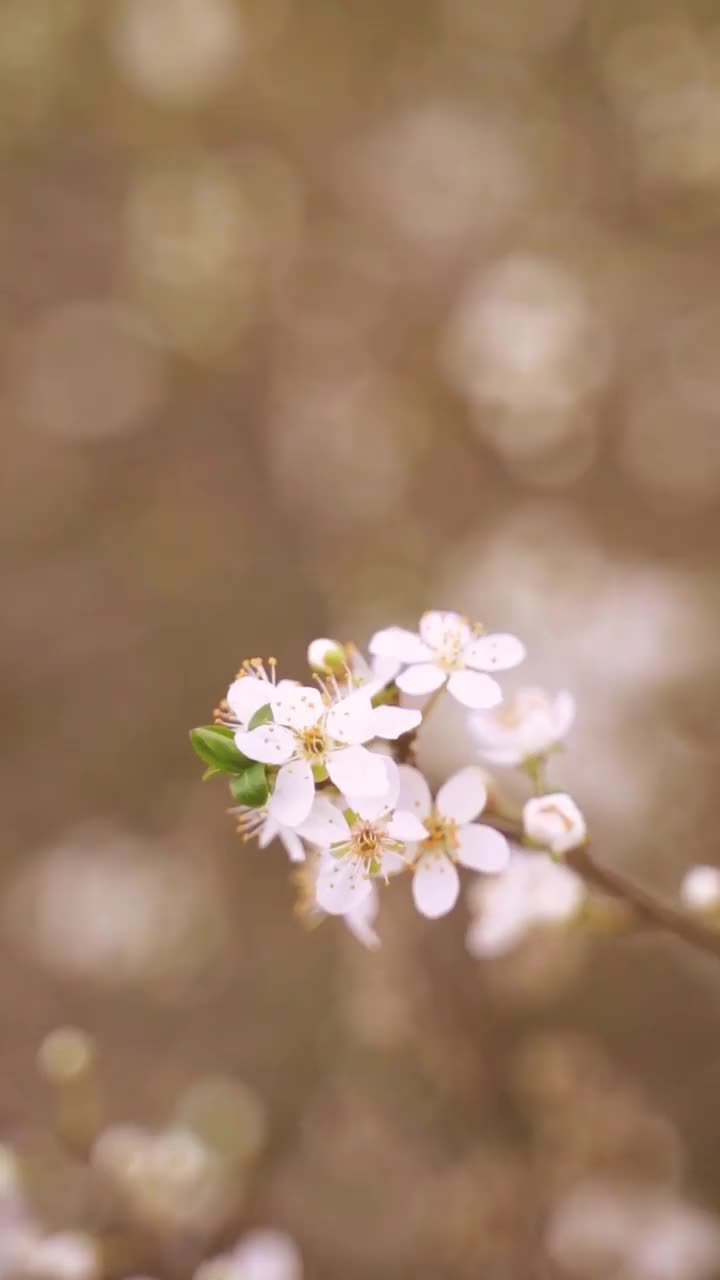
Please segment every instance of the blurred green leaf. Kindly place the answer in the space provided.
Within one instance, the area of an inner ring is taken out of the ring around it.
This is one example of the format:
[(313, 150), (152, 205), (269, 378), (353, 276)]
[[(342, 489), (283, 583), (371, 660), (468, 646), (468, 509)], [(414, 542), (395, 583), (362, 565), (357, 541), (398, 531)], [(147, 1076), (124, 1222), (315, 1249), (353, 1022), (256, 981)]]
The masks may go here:
[(239, 751), (233, 741), (232, 731), (225, 726), (212, 725), (192, 729), (189, 736), (194, 751), (208, 767), (205, 777), (212, 776), (217, 773), (239, 773), (253, 763)]
[(265, 766), (260, 763), (253, 763), (236, 777), (232, 778), (229, 785), (232, 796), (239, 803), (248, 807), (257, 808), (265, 804), (269, 795), (269, 786)]

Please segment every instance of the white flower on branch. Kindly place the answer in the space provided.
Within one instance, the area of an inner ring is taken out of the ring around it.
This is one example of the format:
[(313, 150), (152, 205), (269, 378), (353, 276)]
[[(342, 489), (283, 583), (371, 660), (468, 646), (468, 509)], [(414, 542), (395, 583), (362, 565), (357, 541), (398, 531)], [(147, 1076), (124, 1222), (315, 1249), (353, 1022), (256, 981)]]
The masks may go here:
[(707, 865), (698, 865), (691, 868), (684, 876), (680, 890), (680, 896), (684, 905), (690, 909), (699, 912), (712, 911), (720, 907), (720, 868)]
[(321, 850), (315, 890), (317, 903), (326, 913), (347, 916), (372, 894), (372, 879), (385, 878), (403, 869), (407, 862), (407, 844), (422, 838), (426, 831), (414, 813), (396, 807), (399, 788), (398, 766), (387, 756), (377, 756), (384, 770), (386, 780), (385, 795), (378, 797), (347, 796), (347, 807), (343, 813), (323, 797), (317, 797), (310, 816), (301, 828), (303, 836)]
[(426, 917), (437, 918), (448, 913), (456, 903), (460, 885), (456, 864), (478, 871), (495, 872), (502, 871), (509, 861), (509, 846), (505, 836), (492, 828), (475, 821), (486, 805), (487, 795), (482, 769), (471, 767), (460, 769), (441, 786), (434, 802), (427, 781), (419, 770), (410, 766), (401, 766), (399, 804), (402, 809), (414, 813), (421, 821), (424, 829), (422, 841), (411, 851), (413, 860), (413, 895), (416, 907)]
[(497, 765), (514, 767), (522, 764), (527, 759), (544, 755), (555, 748), (569, 732), (575, 717), (575, 702), (569, 691), (562, 691), (551, 698), (540, 688), (522, 688), (499, 708), (478, 713), (469, 717), (468, 725), (483, 758)]
[(506, 954), (518, 946), (529, 931), (538, 926), (560, 925), (576, 916), (586, 896), (585, 884), (573, 872), (541, 853), (530, 854), (517, 847), (513, 847), (509, 863), (503, 874), (488, 880), (478, 877), (470, 889), (469, 902), (473, 919), (466, 936), (468, 950), (475, 956), (494, 956)]
[(587, 829), (584, 817), (574, 800), (565, 793), (553, 793), (529, 799), (523, 808), (523, 825), (525, 836), (532, 842), (544, 848), (556, 857), (560, 857), (585, 842), (587, 837)]
[(525, 658), (525, 648), (516, 637), (506, 634), (481, 634), (462, 616), (454, 612), (430, 611), (421, 616), (418, 634), (396, 626), (376, 632), (370, 643), (370, 652), (377, 657), (388, 657), (401, 661), (406, 669), (396, 677), (396, 683), (403, 692), (416, 695), (432, 693), (447, 683), (448, 691), (463, 705), (475, 710), (492, 708), (502, 702), (502, 693), (499, 685), (487, 672), (512, 668)]
[[(240, 726), (235, 733), (235, 745), (247, 758), (278, 768), (274, 789), (268, 801), (268, 813), (285, 827), (298, 827), (311, 811), (317, 777), (328, 777), (342, 793), (360, 796), (383, 796), (388, 781), (380, 758), (364, 745), (376, 738), (394, 739), (417, 727), (422, 719), (419, 711), (386, 706), (373, 708), (370, 696), (363, 690), (347, 694), (337, 685), (333, 699), (327, 689), (322, 690), (285, 681), (277, 685), (257, 675), (246, 674), (237, 679), (227, 693), (227, 704)], [(251, 728), (252, 719), (267, 706), (272, 718)]]

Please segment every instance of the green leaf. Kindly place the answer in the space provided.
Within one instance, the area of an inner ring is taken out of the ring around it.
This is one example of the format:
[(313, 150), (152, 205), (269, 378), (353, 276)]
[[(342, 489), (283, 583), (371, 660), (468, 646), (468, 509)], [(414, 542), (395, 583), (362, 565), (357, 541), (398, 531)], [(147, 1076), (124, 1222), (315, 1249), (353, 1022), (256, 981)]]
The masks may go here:
[(232, 778), (229, 785), (232, 796), (238, 803), (253, 808), (262, 807), (267, 801), (269, 794), (269, 786), (265, 766), (260, 763), (253, 763), (237, 776)]
[(252, 730), (265, 723), (272, 722), (273, 718), (270, 703), (268, 703), (259, 708), (253, 715), (248, 724), (248, 730)]
[(209, 768), (207, 776), (211, 776), (215, 773), (238, 773), (247, 768), (252, 762), (239, 751), (234, 743), (232, 733), (226, 726), (212, 725), (192, 729), (189, 736), (194, 751)]

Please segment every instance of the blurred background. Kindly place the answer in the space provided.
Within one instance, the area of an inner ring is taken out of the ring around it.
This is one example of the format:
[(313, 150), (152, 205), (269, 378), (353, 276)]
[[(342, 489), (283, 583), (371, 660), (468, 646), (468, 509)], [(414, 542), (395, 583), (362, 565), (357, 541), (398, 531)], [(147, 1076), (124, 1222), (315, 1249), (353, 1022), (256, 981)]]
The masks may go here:
[[(671, 895), (688, 865), (716, 861), (720, 691), (720, 11), (710, 0), (120, 0), (4, 0), (0, 10), (0, 246), (2, 639), (3, 841), (0, 869), (0, 1276), (76, 1280), (140, 1274), (184, 1278), (258, 1225), (289, 1233), (316, 1280), (710, 1279), (720, 1276), (720, 974), (670, 940), (533, 936), (508, 958), (481, 962), (465, 953), (466, 906), (435, 925), (414, 915), (404, 880), (383, 897), (383, 950), (370, 956), (333, 920), (309, 932), (292, 913), (296, 894), (282, 850), (244, 846), (235, 835), (221, 784), (202, 785), (186, 730), (207, 720), (244, 656), (277, 654), (283, 676), (303, 676), (307, 640), (325, 634), (364, 644), (377, 626), (414, 623), (423, 608), (452, 608), (525, 639), (530, 655), (518, 678), (574, 692), (579, 721), (555, 776), (585, 808), (599, 855)], [(436, 781), (470, 757), (460, 714), (443, 707), (421, 759)], [(294, 1280), (298, 1272), (216, 1263), (211, 1280)]]

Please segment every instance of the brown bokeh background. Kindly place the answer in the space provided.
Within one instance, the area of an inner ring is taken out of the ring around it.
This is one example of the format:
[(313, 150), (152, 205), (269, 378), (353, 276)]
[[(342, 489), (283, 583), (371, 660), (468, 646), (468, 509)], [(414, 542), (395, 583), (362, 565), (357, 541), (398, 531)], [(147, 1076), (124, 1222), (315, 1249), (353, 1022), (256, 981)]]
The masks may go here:
[[(239, 1075), (268, 1106), (269, 1148), (232, 1222), (200, 1246), (162, 1250), (157, 1272), (190, 1277), (197, 1260), (255, 1221), (287, 1228), (301, 1245), (311, 1278), (603, 1276), (581, 1247), (558, 1259), (549, 1224), (571, 1191), (591, 1184), (720, 1208), (718, 974), (672, 941), (538, 938), (507, 960), (481, 964), (464, 953), (465, 907), (436, 925), (414, 917), (404, 881), (383, 899), (383, 952), (369, 956), (333, 921), (307, 932), (293, 915), (294, 891), (283, 855), (237, 842), (219, 783), (203, 786), (186, 735), (206, 719), (244, 655), (276, 653), (283, 674), (303, 676), (307, 640), (324, 633), (365, 643), (375, 626), (413, 623), (424, 607), (457, 608), (526, 640), (530, 656), (521, 677), (575, 692), (579, 722), (556, 774), (586, 809), (600, 854), (670, 894), (688, 865), (716, 860), (720, 476), (720, 14), (709, 0), (361, 0), (5, 0), (0, 11), (0, 231), (3, 463), (0, 473), (4, 852), (0, 869), (0, 1119), (7, 1142), (26, 1152), (53, 1115), (33, 1065), (39, 1040), (56, 1025), (79, 1024), (97, 1037), (109, 1122), (165, 1123), (170, 1099), (207, 1074)], [(436, 779), (469, 756), (461, 717), (444, 707), (422, 756)], [(86, 1222), (86, 1201), (63, 1199), (63, 1175), (44, 1181), (41, 1213), (52, 1228)], [(683, 1258), (663, 1270), (614, 1267), (627, 1280), (720, 1275)]]

